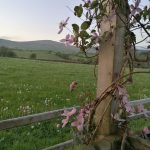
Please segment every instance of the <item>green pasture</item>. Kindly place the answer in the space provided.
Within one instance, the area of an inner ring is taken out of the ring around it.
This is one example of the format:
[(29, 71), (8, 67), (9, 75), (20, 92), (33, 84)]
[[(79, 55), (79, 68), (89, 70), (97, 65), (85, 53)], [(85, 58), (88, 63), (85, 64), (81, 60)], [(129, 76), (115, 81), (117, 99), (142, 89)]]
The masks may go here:
[(25, 58), (29, 59), (31, 54), (36, 54), (36, 59), (51, 60), (64, 60), (64, 59), (58, 56), (57, 56), (55, 52), (48, 51), (44, 50), (46, 51), (42, 50), (41, 51), (39, 50), (12, 50), (16, 53), (17, 57), (21, 58)]
[[(37, 57), (33, 59), (46, 60), (51, 60), (60, 61), (73, 62), (88, 63), (90, 62), (88, 61), (90, 61), (91, 64), (92, 62), (92, 60), (90, 60), (86, 59), (84, 54), (80, 52), (72, 53), (63, 53), (63, 51), (61, 52), (54, 51), (48, 50), (50, 51), (46, 50), (24, 50), (12, 49), (14, 50), (10, 50), (12, 51), (17, 55), (15, 56), (19, 58), (32, 59), (30, 58), (32, 54), (35, 54), (36, 56)], [(89, 54), (90, 56), (94, 54)]]
[[(96, 78), (94, 75), (94, 65), (73, 64), (56, 62), (48, 62), (36, 60), (27, 60), (11, 58), (0, 58), (0, 120), (36, 113), (48, 111), (56, 109), (74, 106), (81, 105), (86, 102), (91, 100), (95, 97), (96, 85)], [(69, 128), (59, 129), (56, 128), (57, 123), (61, 123), (61, 119), (54, 119), (46, 122), (38, 123), (23, 127), (21, 127), (0, 132), (0, 150), (39, 150), (45, 147), (56, 144), (71, 138), (70, 130)], [(128, 89), (131, 101), (132, 100), (150, 97), (150, 74), (138, 74), (134, 76), (134, 81), (132, 85), (128, 85)], [(131, 126), (136, 130), (146, 125), (150, 125), (150, 121), (143, 121), (145, 119), (131, 122)], [(69, 84), (75, 79), (78, 83), (78, 88), (73, 92), (69, 92)]]

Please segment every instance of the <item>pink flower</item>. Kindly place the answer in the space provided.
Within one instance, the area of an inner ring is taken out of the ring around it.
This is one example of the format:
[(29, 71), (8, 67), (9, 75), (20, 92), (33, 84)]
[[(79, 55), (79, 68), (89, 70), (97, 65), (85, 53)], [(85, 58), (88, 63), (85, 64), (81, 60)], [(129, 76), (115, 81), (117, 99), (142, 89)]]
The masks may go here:
[(75, 114), (77, 110), (75, 109), (77, 108), (73, 108), (71, 111), (65, 110), (64, 111), (63, 115), (62, 113), (61, 116), (63, 116), (70, 117)]
[(72, 82), (69, 87), (71, 92), (75, 90), (77, 86), (77, 82), (76, 81), (72, 81)]
[(62, 128), (64, 128), (69, 121), (69, 117), (66, 117), (66, 118), (62, 120), (62, 125), (63, 123)]
[(148, 127), (144, 127), (143, 131), (142, 129), (144, 135), (146, 135), (150, 134), (150, 129), (149, 131)]
[(119, 96), (126, 95), (127, 93), (126, 89), (120, 86), (117, 87)]
[(64, 20), (59, 23), (59, 30), (58, 34), (60, 34), (63, 30), (64, 26), (65, 28), (69, 19), (69, 16), (64, 22)]
[(142, 11), (140, 7), (139, 9), (139, 5), (141, 1), (142, 0), (136, 0), (135, 3), (135, 5), (131, 4), (130, 7), (131, 11), (130, 16), (136, 15), (135, 14), (136, 12), (140, 12), (139, 13)]
[(90, 112), (90, 107), (91, 106), (87, 105), (85, 106), (81, 109), (80, 110), (80, 114), (81, 112), (84, 116), (88, 116)]
[(122, 97), (122, 101), (121, 102), (123, 107), (125, 108), (126, 112), (131, 113), (135, 112), (134, 111), (134, 109), (131, 105), (128, 99), (128, 95), (125, 95)]
[(137, 112), (140, 113), (144, 113), (145, 117), (148, 117), (147, 112), (148, 110), (144, 108), (144, 105), (143, 104), (139, 104), (137, 107)]
[(117, 87), (117, 88), (119, 96), (121, 97), (121, 101), (120, 102), (121, 106), (125, 109), (125, 111), (129, 113), (133, 113), (134, 111), (134, 110), (129, 101), (128, 96), (126, 89), (120, 86)]
[(79, 116), (78, 116), (76, 121), (72, 122), (71, 126), (75, 127), (79, 130), (77, 131), (82, 131), (83, 130), (84, 120), (83, 113), (80, 113)]
[(131, 106), (130, 104), (126, 104), (125, 106), (126, 112), (131, 113), (135, 112), (134, 111), (134, 110)]
[(91, 0), (81, 0), (85, 3), (91, 4)]
[(65, 38), (66, 39), (61, 39), (60, 42), (64, 42), (66, 45), (66, 46), (71, 44), (74, 43), (75, 39), (75, 37), (73, 35), (67, 34)]
[(70, 117), (75, 114), (77, 110), (75, 109), (77, 108), (74, 108), (70, 111), (64, 110), (64, 113), (60, 115), (62, 116), (65, 116), (66, 118), (62, 120), (62, 125), (63, 123), (62, 128), (64, 128), (69, 121)]
[(99, 41), (99, 36), (96, 32), (92, 32), (92, 36), (91, 39), (94, 43), (98, 43)]
[(124, 95), (122, 98), (122, 103), (123, 105), (127, 105), (129, 103), (127, 95)]
[(111, 117), (115, 120), (121, 122), (125, 122), (125, 119), (121, 119), (119, 113), (115, 113), (117, 114), (112, 115), (114, 114), (111, 114)]

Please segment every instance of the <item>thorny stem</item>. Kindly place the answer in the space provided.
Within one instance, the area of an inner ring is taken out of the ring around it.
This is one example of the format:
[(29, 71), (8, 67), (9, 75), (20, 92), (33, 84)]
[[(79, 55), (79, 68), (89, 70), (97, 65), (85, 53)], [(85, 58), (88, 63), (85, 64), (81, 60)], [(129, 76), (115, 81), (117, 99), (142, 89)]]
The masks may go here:
[[(124, 21), (117, 11), (116, 10), (116, 14), (124, 24), (125, 27), (128, 35), (130, 35), (132, 31), (136, 30), (137, 29), (142, 28), (148, 36), (142, 40), (136, 43), (135, 42), (133, 38), (131, 38), (131, 41), (126, 43), (125, 44), (125, 54), (127, 58), (123, 64), (121, 69), (119, 78), (112, 82), (110, 86), (109, 86), (103, 91), (99, 97), (95, 99), (91, 105), (92, 105), (92, 109), (90, 112), (88, 120), (88, 130), (89, 130), (93, 122), (93, 118), (95, 114), (95, 112), (97, 108), (103, 100), (104, 100), (109, 96), (111, 96), (112, 98), (110, 98), (110, 99), (102, 114), (101, 118), (99, 120), (97, 125), (93, 131), (92, 138), (91, 136), (90, 142), (92, 141), (95, 136), (96, 132), (101, 125), (103, 118), (105, 114), (113, 99), (113, 95), (119, 85), (123, 85), (127, 83), (132, 76), (133, 74), (146, 73), (150, 73), (150, 71), (139, 71), (133, 72), (133, 59), (130, 51), (131, 45), (132, 43), (134, 50), (134, 59), (139, 61), (136, 57), (135, 52), (136, 50), (135, 45), (144, 41), (149, 37), (150, 37), (150, 33), (148, 31), (145, 27), (145, 24), (143, 24), (135, 17), (137, 16), (133, 16), (139, 25), (131, 30), (130, 25), (130, 20), (126, 20), (126, 22)], [(102, 21), (103, 21), (103, 17), (107, 16), (105, 13), (107, 12), (99, 12), (99, 15), (96, 10), (93, 14), (90, 14), (90, 18), (92, 21), (91, 22), (97, 17), (99, 16), (102, 17), (102, 19), (97, 19), (96, 22), (97, 31), (99, 34), (100, 37), (101, 35), (100, 26)], [(115, 6), (116, 4), (117, 3), (112, 0), (113, 4), (109, 4), (110, 1), (109, 0), (105, 0), (101, 1), (99, 2), (103, 5), (106, 1), (106, 5), (105, 7), (111, 6)], [(125, 68), (128, 63), (129, 65), (129, 73), (127, 74), (122, 74), (125, 72)], [(122, 142), (122, 148), (120, 149), (123, 149), (124, 142), (126, 138), (126, 133), (125, 131)], [(85, 55), (89, 58), (86, 53), (86, 46), (84, 50)], [(109, 7), (109, 11), (113, 10), (114, 8)], [(83, 45), (84, 47), (84, 43), (80, 43), (81, 48)], [(68, 9), (74, 13), (71, 9), (67, 6)], [(111, 19), (110, 21), (110, 28), (111, 26)], [(147, 59), (144, 61), (148, 61), (148, 56)], [(97, 57), (99, 54), (99, 53), (96, 55)], [(83, 21), (85, 21), (81, 19), (82, 18), (79, 18)], [(99, 46), (100, 48), (100, 44), (99, 42)], [(95, 57), (95, 56), (91, 56), (91, 57)], [(118, 9), (119, 7), (115, 8)], [(126, 14), (127, 16), (129, 15), (127, 14)], [(89, 18), (87, 18), (85, 19), (89, 19)], [(85, 14), (84, 15), (86, 18)], [(95, 67), (96, 69), (96, 64)], [(125, 129), (127, 128), (126, 126)]]
[[(91, 141), (93, 140), (99, 127), (100, 127), (103, 120), (103, 118), (106, 112), (109, 107), (110, 104), (112, 100), (111, 98), (110, 100), (105, 108), (103, 113), (100, 119), (99, 120), (98, 124), (95, 129), (92, 136)], [(107, 96), (109, 96), (108, 94)]]
[(136, 44), (138, 44), (144, 41), (148, 38), (150, 37), (148, 36), (146, 37), (140, 41), (135, 43)]
[[(120, 81), (125, 78), (131, 75), (135, 74), (146, 73), (150, 73), (150, 71), (135, 71), (137, 72), (132, 72), (128, 74), (126, 74), (121, 77), (114, 82), (108, 87), (107, 87), (103, 93), (102, 93), (100, 97), (99, 97), (94, 101), (94, 105), (92, 106), (94, 106), (92, 110), (91, 111), (90, 115), (89, 116), (89, 122), (88, 120), (89, 125), (88, 125), (89, 127), (88, 128), (92, 127), (91, 126), (92, 121), (95, 114), (95, 111), (99, 104), (105, 99), (112, 93), (116, 90), (117, 86), (121, 84)], [(111, 99), (108, 104), (104, 111), (104, 113), (102, 115), (101, 119), (100, 119), (98, 124), (95, 129), (92, 137), (94, 137), (97, 130), (100, 125), (102, 120), (105, 113), (108, 108), (108, 107), (110, 104), (112, 100), (113, 99)], [(123, 82), (122, 81), (122, 85), (126, 83), (128, 80), (128, 79)]]

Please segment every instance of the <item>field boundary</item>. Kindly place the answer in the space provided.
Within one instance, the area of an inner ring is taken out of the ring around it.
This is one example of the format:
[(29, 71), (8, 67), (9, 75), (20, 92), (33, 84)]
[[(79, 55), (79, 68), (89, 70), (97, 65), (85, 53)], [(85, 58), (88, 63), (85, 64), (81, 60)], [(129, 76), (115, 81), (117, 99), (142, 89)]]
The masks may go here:
[[(31, 115), (21, 117), (10, 119), (0, 121), (0, 131), (2, 130), (9, 129), (17, 127), (26, 125), (38, 122), (46, 121), (54, 118), (60, 117), (61, 113), (63, 113), (64, 110), (68, 110), (68, 111), (74, 108), (74, 107), (72, 107), (70, 108), (68, 108), (56, 110), (47, 112), (39, 113)], [(78, 109), (80, 107), (75, 107), (76, 108)]]
[[(67, 60), (55, 60), (55, 59), (54, 60), (50, 60), (50, 59), (38, 59), (36, 58), (36, 59), (25, 58), (25, 57), (2, 57), (2, 58), (23, 59), (23, 60), (45, 61), (45, 62), (63, 62), (63, 63), (72, 63), (72, 64), (85, 64), (85, 65), (91, 65), (95, 63), (89, 63), (88, 62), (86, 63), (86, 62), (79, 62), (79, 61), (70, 61), (70, 60), (68, 61)], [(1, 57), (1, 56), (0, 56)]]
[[(55, 118), (60, 117), (64, 110), (69, 110), (73, 109), (74, 107), (70, 107), (72, 108), (68, 108), (62, 109), (46, 112), (30, 115), (16, 118), (4, 120), (0, 121), (0, 130), (4, 130), (13, 128), (30, 124), (38, 122), (45, 121)], [(74, 143), (73, 139), (72, 139), (65, 142), (57, 144), (53, 146), (43, 149), (44, 150), (52, 150), (63, 149), (67, 147), (73, 146)], [(129, 103), (133, 106), (140, 104), (143, 104), (150, 103), (150, 98), (146, 98), (148, 99), (144, 99), (132, 101)], [(133, 119), (137, 119), (142, 117), (146, 115), (145, 114), (144, 112), (142, 113), (135, 114), (128, 116), (128, 118), (129, 120)], [(150, 115), (150, 111), (147, 111), (146, 113), (149, 118)], [(74, 108), (76, 108), (79, 109), (80, 107), (78, 106)]]

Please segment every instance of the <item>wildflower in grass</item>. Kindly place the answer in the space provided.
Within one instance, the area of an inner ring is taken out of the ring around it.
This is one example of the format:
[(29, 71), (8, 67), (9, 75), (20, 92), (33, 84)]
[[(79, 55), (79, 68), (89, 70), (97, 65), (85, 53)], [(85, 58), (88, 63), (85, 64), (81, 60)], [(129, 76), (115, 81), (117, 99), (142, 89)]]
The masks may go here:
[(56, 127), (59, 128), (62, 126), (59, 124), (57, 124)]
[(8, 107), (6, 107), (2, 110), (5, 111), (9, 110), (8, 109)]
[(68, 99), (67, 97), (66, 101), (70, 101), (69, 97)]
[(59, 23), (59, 30), (58, 34), (60, 34), (63, 30), (65, 26), (66, 28), (67, 23), (69, 19), (69, 16), (64, 22), (64, 20)]
[(31, 129), (34, 129), (34, 126), (32, 124)]
[(72, 81), (72, 82), (69, 87), (69, 88), (71, 92), (75, 90), (77, 87), (77, 82), (76, 81)]
[(18, 112), (19, 111), (23, 112), (23, 114), (29, 114), (33, 111), (32, 110), (30, 106), (21, 106), (18, 108)]
[(29, 137), (30, 133), (30, 132), (28, 132), (27, 134)]

